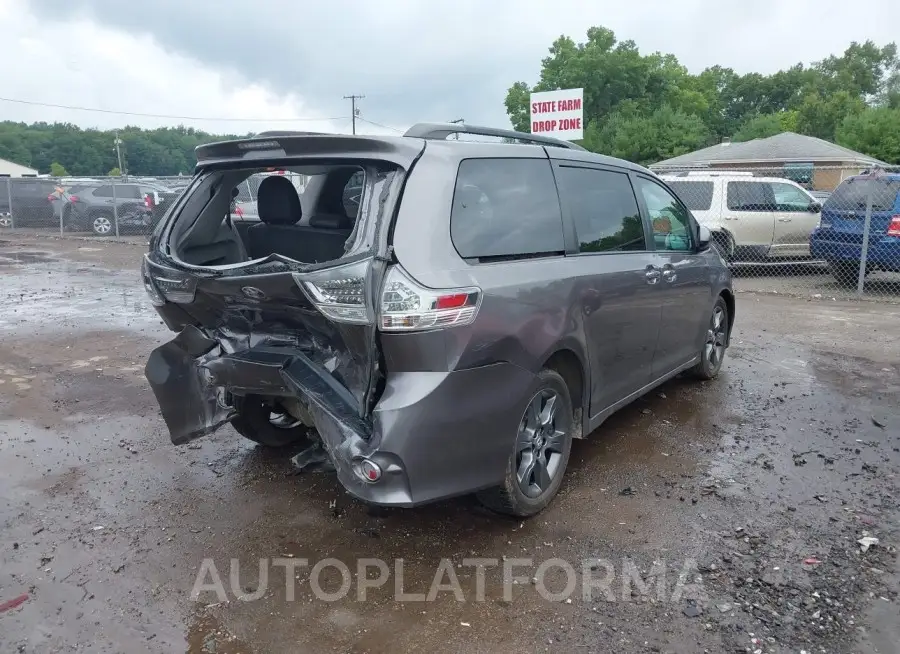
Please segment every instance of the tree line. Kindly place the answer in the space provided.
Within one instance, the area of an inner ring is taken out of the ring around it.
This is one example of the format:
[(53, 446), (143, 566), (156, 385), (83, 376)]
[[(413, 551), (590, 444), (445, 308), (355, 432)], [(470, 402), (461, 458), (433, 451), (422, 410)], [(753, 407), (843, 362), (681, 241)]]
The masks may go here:
[[(619, 42), (611, 29), (591, 27), (585, 42), (577, 43), (567, 35), (556, 38), (541, 64), (539, 81), (532, 86), (520, 81), (509, 87), (504, 105), (515, 130), (530, 132), (529, 96), (530, 92), (584, 87), (585, 148), (646, 165), (720, 142), (726, 137), (739, 142), (790, 131), (822, 138), (888, 162), (900, 164), (900, 61), (895, 43), (879, 47), (874, 42), (853, 43), (842, 53), (808, 65), (800, 63), (770, 75), (757, 73), (737, 74), (733, 69), (713, 66), (693, 75), (671, 54), (642, 54), (633, 40)], [(115, 144), (116, 132), (83, 128), (67, 123), (20, 123), (0, 121), (0, 157), (47, 173), (82, 176), (124, 173), (156, 176), (190, 174), (195, 164), (194, 149), (200, 144), (239, 136), (213, 134), (185, 126), (150, 129), (127, 127), (117, 130), (125, 171), (119, 171)]]
[[(69, 123), (28, 123), (0, 122), (0, 158), (36, 169), (43, 174), (83, 176), (117, 174), (124, 172), (135, 175), (166, 176), (191, 173), (196, 162), (194, 150), (197, 146), (208, 142), (238, 137), (234, 135), (216, 135), (184, 126), (144, 130), (138, 127), (127, 127), (114, 131), (81, 128)], [(116, 134), (119, 139), (124, 171), (119, 171), (115, 144)]]
[(530, 132), (530, 92), (583, 87), (585, 134), (581, 144), (590, 150), (647, 165), (729, 139), (739, 142), (791, 131), (828, 140), (885, 161), (900, 164), (900, 61), (895, 43), (879, 47), (874, 42), (853, 43), (842, 53), (808, 65), (801, 63), (767, 76), (759, 73), (738, 74), (732, 69), (714, 65), (694, 76), (671, 54), (642, 54), (633, 40), (619, 42), (611, 29), (592, 26), (582, 44), (565, 35), (555, 39), (541, 65), (539, 81), (532, 86), (520, 81), (510, 86), (504, 103), (515, 130)]

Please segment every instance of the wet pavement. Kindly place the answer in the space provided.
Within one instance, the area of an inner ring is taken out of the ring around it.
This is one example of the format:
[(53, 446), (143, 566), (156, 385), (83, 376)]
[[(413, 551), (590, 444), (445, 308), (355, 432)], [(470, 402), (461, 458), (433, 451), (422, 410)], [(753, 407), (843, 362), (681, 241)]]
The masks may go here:
[[(228, 428), (188, 446), (172, 447), (142, 371), (147, 354), (170, 336), (146, 301), (137, 274), (141, 245), (3, 235), (0, 249), (0, 534), (0, 652), (170, 652), (209, 653), (450, 651), (455, 652), (900, 652), (900, 570), (897, 563), (900, 454), (900, 307), (890, 304), (814, 301), (741, 293), (736, 331), (721, 378), (709, 383), (674, 380), (611, 418), (590, 440), (576, 442), (561, 493), (546, 512), (524, 523), (493, 515), (468, 497), (412, 510), (373, 510), (348, 497), (329, 473), (293, 471), (288, 452), (265, 452)], [(858, 541), (869, 536), (879, 539), (864, 552)], [(470, 559), (487, 558), (483, 575)]]

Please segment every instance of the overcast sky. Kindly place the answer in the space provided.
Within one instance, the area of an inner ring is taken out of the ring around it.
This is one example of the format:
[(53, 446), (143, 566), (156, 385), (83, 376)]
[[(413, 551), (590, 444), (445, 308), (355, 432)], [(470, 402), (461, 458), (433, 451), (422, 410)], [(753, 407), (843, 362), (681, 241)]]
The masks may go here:
[[(213, 132), (243, 132), (274, 128), (349, 131), (350, 102), (341, 97), (353, 93), (366, 95), (359, 105), (362, 118), (400, 130), (415, 122), (465, 118), (468, 123), (508, 127), (503, 102), (508, 86), (520, 79), (534, 84), (550, 43), (561, 33), (582, 41), (588, 26), (602, 25), (612, 29), (620, 40), (633, 39), (643, 52), (673, 52), (693, 73), (713, 64), (766, 73), (843, 51), (850, 41), (871, 39), (881, 45), (898, 37), (900, 1), (876, 0), (855, 4), (842, 0), (648, 0), (628, 2), (597, 0), (181, 0), (0, 0), (4, 63), (0, 70), (0, 94), (2, 98), (137, 113), (192, 117), (196, 119), (142, 117), (72, 110), (0, 101), (0, 119), (27, 121), (65, 121), (92, 127), (191, 125)], [(361, 122), (360, 132), (389, 133), (387, 129)]]

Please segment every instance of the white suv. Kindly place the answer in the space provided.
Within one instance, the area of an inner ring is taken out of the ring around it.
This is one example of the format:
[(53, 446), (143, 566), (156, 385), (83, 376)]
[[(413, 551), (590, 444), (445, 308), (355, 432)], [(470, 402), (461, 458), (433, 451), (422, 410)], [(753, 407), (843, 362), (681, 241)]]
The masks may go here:
[(819, 224), (822, 203), (795, 182), (782, 178), (759, 177), (750, 172), (698, 172), (664, 175), (662, 177), (693, 213), (699, 223), (710, 229), (716, 246), (727, 261), (742, 261), (809, 258), (809, 235)]

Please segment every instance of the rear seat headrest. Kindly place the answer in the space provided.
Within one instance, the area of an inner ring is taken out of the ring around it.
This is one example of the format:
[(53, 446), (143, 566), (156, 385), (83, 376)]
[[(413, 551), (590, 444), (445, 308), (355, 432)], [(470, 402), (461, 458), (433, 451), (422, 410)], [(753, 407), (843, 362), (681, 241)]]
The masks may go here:
[(266, 224), (281, 225), (292, 225), (297, 223), (302, 216), (302, 209), (299, 197), (296, 190), (290, 180), (286, 177), (273, 175), (265, 178), (259, 185), (257, 196), (257, 209), (260, 220)]
[(336, 214), (317, 214), (310, 217), (309, 224), (311, 227), (341, 230), (351, 230), (353, 225), (353, 220), (346, 215)]

